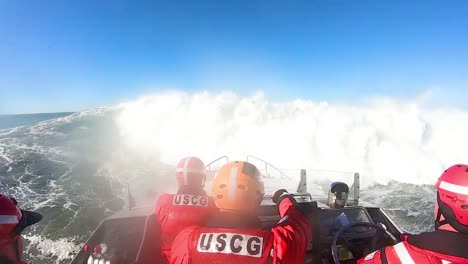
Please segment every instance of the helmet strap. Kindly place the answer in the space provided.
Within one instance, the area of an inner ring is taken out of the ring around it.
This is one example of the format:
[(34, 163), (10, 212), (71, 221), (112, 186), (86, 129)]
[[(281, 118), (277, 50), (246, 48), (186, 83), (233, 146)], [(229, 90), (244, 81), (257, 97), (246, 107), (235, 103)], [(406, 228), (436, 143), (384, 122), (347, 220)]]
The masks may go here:
[(436, 230), (440, 229), (438, 228), (444, 225), (448, 224), (448, 221), (445, 219), (441, 221), (440, 218), (441, 220), (442, 213), (440, 209), (440, 207), (439, 207), (437, 212), (437, 216), (435, 220), (435, 225), (434, 223), (435, 230)]

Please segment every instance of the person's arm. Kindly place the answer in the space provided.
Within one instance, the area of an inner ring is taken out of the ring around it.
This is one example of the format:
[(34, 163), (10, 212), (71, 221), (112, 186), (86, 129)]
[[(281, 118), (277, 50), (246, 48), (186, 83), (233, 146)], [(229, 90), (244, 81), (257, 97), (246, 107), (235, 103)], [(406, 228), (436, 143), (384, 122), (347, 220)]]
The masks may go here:
[(157, 217), (159, 217), (160, 214), (162, 209), (162, 205), (165, 195), (166, 194), (161, 194), (163, 195), (159, 196), (156, 202), (155, 207), (155, 211), (154, 211)]
[(274, 236), (273, 253), (274, 262), (280, 261), (286, 263), (302, 263), (306, 254), (308, 244), (311, 239), (312, 235), (311, 227), (304, 214), (300, 211), (297, 203), (294, 197), (285, 190), (279, 190), (273, 195), (272, 199), (278, 206), (279, 212), (281, 219), (277, 225), (272, 230)]
[(188, 264), (189, 262), (189, 257), (190, 245), (193, 233), (197, 227), (193, 226), (184, 229), (177, 235), (172, 245), (171, 252), (171, 259), (169, 260), (171, 264)]

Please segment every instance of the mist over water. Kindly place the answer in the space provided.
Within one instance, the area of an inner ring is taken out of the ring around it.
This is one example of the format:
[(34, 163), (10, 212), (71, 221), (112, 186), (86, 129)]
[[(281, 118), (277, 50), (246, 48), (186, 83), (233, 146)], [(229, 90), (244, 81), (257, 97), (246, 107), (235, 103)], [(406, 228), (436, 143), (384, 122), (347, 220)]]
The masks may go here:
[[(363, 185), (367, 186), (362, 193), (362, 199), (385, 208), (398, 224), (411, 232), (431, 229), (434, 192), (432, 187), (440, 173), (447, 167), (455, 163), (466, 163), (468, 112), (454, 109), (424, 109), (416, 102), (400, 102), (392, 100), (377, 100), (361, 105), (339, 105), (307, 100), (273, 101), (260, 93), (249, 96), (240, 96), (231, 92), (190, 94), (182, 92), (168, 92), (145, 97), (113, 107), (93, 109), (23, 127), (0, 130), (0, 191), (15, 196), (24, 208), (36, 210), (44, 214), (44, 221), (25, 232), (27, 255), (30, 263), (67, 263), (102, 219), (121, 209), (126, 203), (126, 196), (128, 187), (140, 203), (153, 204), (157, 192), (174, 190), (173, 166), (182, 156), (195, 155), (207, 162), (225, 154), (234, 159), (244, 159), (247, 154), (257, 156), (284, 170), (291, 178), (278, 181), (264, 179), (267, 190), (274, 190), (278, 185), (295, 187), (300, 167), (307, 169), (310, 183), (352, 176), (354, 172), (360, 172)], [(349, 172), (322, 172), (321, 169)]]
[(282, 168), (300, 168), (331, 169), (341, 171), (357, 171), (361, 173), (364, 184), (380, 183), (384, 184), (393, 181), (416, 184), (433, 184), (444, 169), (453, 164), (465, 162), (468, 143), (465, 139), (468, 128), (468, 112), (451, 109), (424, 109), (415, 102), (399, 102), (388, 99), (377, 99), (364, 105), (337, 105), (307, 100), (298, 100), (282, 102), (271, 101), (261, 93), (245, 98), (229, 92), (215, 94), (207, 93), (190, 94), (178, 92), (150, 96), (125, 104), (117, 119), (117, 123), (123, 139), (126, 144), (142, 153), (158, 152), (163, 160), (173, 163), (181, 156), (192, 154), (198, 155), (207, 160), (226, 153), (241, 158), (249, 154), (261, 157)]

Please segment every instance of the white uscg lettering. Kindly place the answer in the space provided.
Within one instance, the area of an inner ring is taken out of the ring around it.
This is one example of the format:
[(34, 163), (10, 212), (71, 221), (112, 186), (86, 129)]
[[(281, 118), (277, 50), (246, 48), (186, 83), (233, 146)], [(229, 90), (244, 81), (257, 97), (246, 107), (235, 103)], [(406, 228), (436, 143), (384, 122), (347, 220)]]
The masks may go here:
[(197, 251), (203, 253), (216, 253), (231, 254), (261, 258), (263, 251), (263, 237), (253, 236), (248, 235), (244, 234), (230, 233), (201, 233), (198, 242), (197, 247)]
[(208, 197), (204, 196), (190, 195), (174, 195), (173, 200), (173, 205), (182, 206), (202, 206), (207, 207), (208, 205)]

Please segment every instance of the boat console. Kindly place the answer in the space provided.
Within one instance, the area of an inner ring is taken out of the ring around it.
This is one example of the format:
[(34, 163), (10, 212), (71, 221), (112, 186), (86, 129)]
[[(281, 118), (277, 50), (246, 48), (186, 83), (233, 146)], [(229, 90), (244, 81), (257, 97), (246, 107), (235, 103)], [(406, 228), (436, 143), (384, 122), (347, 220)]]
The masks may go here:
[[(368, 208), (360, 206), (347, 207), (335, 209), (318, 207), (317, 202), (303, 202), (299, 205), (307, 204), (309, 210), (308, 219), (314, 234), (308, 246), (309, 263), (334, 263), (332, 251), (334, 241), (336, 238), (336, 245), (338, 252), (337, 257), (342, 260), (341, 263), (355, 263), (355, 256), (361, 257), (383, 246), (393, 243), (393, 238), (385, 235), (381, 228), (385, 228), (391, 231), (393, 237), (399, 237), (401, 232), (379, 208)], [(269, 206), (262, 206), (260, 218), (265, 229), (273, 227), (277, 223), (280, 218), (275, 205)], [(368, 224), (364, 226), (358, 226), (347, 229), (337, 238), (337, 233), (350, 225)], [(317, 255), (314, 260), (313, 255)]]

